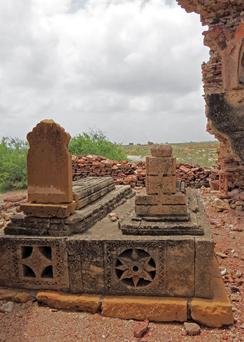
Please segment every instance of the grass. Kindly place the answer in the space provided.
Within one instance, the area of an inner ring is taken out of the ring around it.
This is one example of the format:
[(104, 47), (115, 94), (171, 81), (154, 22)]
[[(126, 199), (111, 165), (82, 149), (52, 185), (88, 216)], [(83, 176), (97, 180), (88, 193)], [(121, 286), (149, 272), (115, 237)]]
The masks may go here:
[[(217, 161), (217, 156), (218, 142), (212, 141), (214, 142), (198, 142), (182, 143), (170, 144), (173, 148), (173, 153), (176, 158), (178, 162), (187, 163), (195, 165), (198, 165), (202, 167), (212, 167), (216, 165)], [(124, 145), (123, 148), (127, 155), (145, 156), (150, 154), (150, 145)]]

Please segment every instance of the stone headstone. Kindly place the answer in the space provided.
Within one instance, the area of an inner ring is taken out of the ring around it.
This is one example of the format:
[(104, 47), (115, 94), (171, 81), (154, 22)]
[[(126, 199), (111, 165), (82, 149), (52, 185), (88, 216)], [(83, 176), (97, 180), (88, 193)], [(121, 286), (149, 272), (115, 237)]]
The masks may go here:
[(60, 126), (52, 120), (42, 120), (27, 136), (30, 147), (28, 152), (27, 161), (28, 196), (28, 202), (22, 205), (21, 208), (26, 215), (37, 217), (66, 217), (73, 213), (77, 203), (73, 200), (72, 185), (72, 164), (71, 155), (68, 150), (68, 144), (71, 136)]
[(42, 120), (27, 136), (30, 147), (28, 153), (27, 165), (28, 175), (28, 201), (34, 203), (44, 203), (53, 204), (68, 203), (72, 202), (73, 197), (72, 192), (72, 165), (71, 156), (68, 150), (68, 144), (71, 136), (59, 125), (52, 120)]

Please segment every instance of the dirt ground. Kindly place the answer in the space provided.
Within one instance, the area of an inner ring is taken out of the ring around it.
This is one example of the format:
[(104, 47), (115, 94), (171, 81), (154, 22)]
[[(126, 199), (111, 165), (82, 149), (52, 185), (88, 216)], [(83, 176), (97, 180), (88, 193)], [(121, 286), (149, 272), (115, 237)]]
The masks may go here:
[(137, 322), (130, 320), (129, 321), (118, 319), (105, 318), (98, 314), (93, 315), (88, 313), (58, 311), (47, 307), (40, 307), (37, 303), (15, 304), (12, 313), (0, 313), (0, 342), (95, 342), (127, 342), (138, 341), (142, 342), (193, 341), (206, 341), (210, 342), (225, 341), (231, 341), (235, 342), (244, 341), (244, 298), (243, 298), (244, 286), (244, 212), (236, 211), (230, 209), (219, 212), (213, 204), (215, 195), (207, 190), (203, 190), (203, 195), (206, 205), (206, 211), (211, 222), (213, 238), (216, 244), (215, 249), (220, 266), (220, 270), (228, 293), (232, 300), (235, 322), (233, 326), (220, 329), (213, 329), (202, 327), (200, 336), (186, 336), (183, 324), (174, 323), (170, 324), (156, 323), (150, 322), (149, 327), (149, 332), (141, 339), (133, 338), (133, 330)]

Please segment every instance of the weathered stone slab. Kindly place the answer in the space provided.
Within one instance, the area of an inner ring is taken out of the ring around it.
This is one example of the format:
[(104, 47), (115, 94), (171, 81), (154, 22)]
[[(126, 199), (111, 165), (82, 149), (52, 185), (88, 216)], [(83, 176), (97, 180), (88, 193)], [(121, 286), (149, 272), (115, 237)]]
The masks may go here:
[(9, 285), (11, 281), (14, 277), (14, 261), (12, 257), (12, 253), (11, 249), (12, 245), (7, 240), (0, 237), (0, 286), (9, 286)]
[[(28, 237), (2, 236), (0, 240), (2, 245), (10, 247), (10, 254), (6, 262), (5, 269), (8, 275), (8, 287), (32, 289), (44, 289), (67, 290), (69, 287), (67, 259), (66, 247), (64, 239)], [(0, 286), (6, 286), (5, 281), (0, 279)], [(6, 272), (4, 276), (6, 278)]]
[(141, 216), (187, 216), (187, 209), (186, 205), (164, 205), (159, 204), (155, 205), (136, 205), (135, 207), (135, 211), (136, 215)]
[(146, 190), (148, 195), (159, 194), (172, 194), (176, 193), (176, 176), (171, 175), (173, 176), (146, 176)]
[(92, 203), (101, 198), (105, 195), (111, 191), (115, 189), (115, 185), (113, 184), (111, 184), (91, 194), (86, 197), (77, 200), (77, 202), (76, 209), (78, 210), (85, 207), (86, 206)]
[(170, 157), (172, 154), (172, 149), (171, 145), (165, 144), (156, 144), (151, 147), (151, 155), (154, 157)]
[(34, 296), (30, 293), (26, 291), (20, 290), (2, 289), (0, 287), (0, 300), (12, 301), (18, 303), (25, 303), (29, 301), (33, 301), (34, 300)]
[(94, 296), (86, 295), (75, 295), (55, 292), (41, 291), (43, 292), (38, 292), (36, 298), (38, 302), (48, 305), (50, 307), (58, 309), (77, 311), (82, 311), (86, 312), (95, 313), (99, 311), (101, 306), (101, 298), (98, 296), (92, 295)]
[(72, 171), (71, 156), (68, 150), (68, 144), (71, 136), (60, 126), (52, 120), (42, 120), (27, 136), (30, 147), (27, 160), (28, 180), (28, 201), (35, 203), (46, 203), (50, 204), (69, 203), (73, 201), (72, 186)]
[(214, 266), (213, 268), (214, 252), (214, 243), (211, 239), (206, 239), (196, 238), (195, 241), (195, 297), (202, 297), (209, 298), (209, 294), (213, 292), (213, 276), (214, 276), (213, 272)]
[(112, 177), (103, 177), (105, 178), (97, 177), (89, 177), (73, 182), (73, 187), (74, 197), (77, 203), (76, 208), (78, 210), (98, 200), (111, 191), (115, 189), (115, 185), (113, 180)]
[(83, 291), (86, 293), (97, 293), (101, 294), (104, 293), (105, 284), (104, 275), (104, 245), (103, 241), (83, 241), (81, 262), (81, 266), (83, 283)]
[(165, 175), (175, 175), (176, 173), (176, 159), (172, 157), (162, 158), (150, 157), (146, 157), (146, 166), (147, 174), (150, 175), (160, 175), (158, 174)]
[(194, 297), (194, 258), (195, 252), (194, 239), (192, 238), (187, 239), (171, 240), (170, 241), (170, 237), (167, 241), (166, 256), (166, 294), (169, 296)]
[(132, 296), (128, 297), (105, 297), (102, 304), (102, 315), (109, 317), (114, 317), (124, 319), (129, 319), (144, 320), (148, 319), (150, 321), (166, 322), (175, 321), (182, 322), (187, 320), (187, 303), (186, 299), (180, 298), (146, 297), (135, 297)]
[(73, 190), (76, 200), (82, 199), (88, 197), (93, 194), (100, 190), (112, 185), (115, 188), (114, 182), (112, 177), (87, 177), (80, 180), (74, 181), (73, 184)]
[(137, 205), (153, 205), (157, 204), (168, 205), (185, 205), (186, 203), (186, 196), (182, 193), (179, 192), (175, 194), (169, 195), (162, 194), (158, 195), (147, 195), (143, 192), (136, 196), (135, 203)]
[(209, 327), (219, 328), (226, 325), (232, 325), (234, 322), (232, 307), (231, 303), (226, 293), (223, 281), (220, 277), (215, 275), (212, 280), (213, 282), (213, 292), (214, 290), (213, 298), (211, 299), (193, 298), (189, 306), (190, 310), (191, 318), (196, 321)]
[(165, 241), (135, 241), (131, 240), (125, 241), (107, 241), (105, 244), (105, 293), (111, 295), (111, 294), (128, 295), (159, 295), (165, 292), (165, 262)]
[(70, 290), (74, 293), (95, 293), (100, 294), (104, 293), (104, 243), (101, 241), (83, 241), (77, 238), (72, 238), (67, 241), (68, 258), (69, 266)]
[(51, 217), (58, 218), (64, 218), (70, 216), (75, 210), (76, 206), (76, 202), (74, 200), (73, 202), (65, 204), (49, 204), (29, 203), (25, 203), (20, 206), (20, 208), (25, 214), (30, 216), (47, 218)]

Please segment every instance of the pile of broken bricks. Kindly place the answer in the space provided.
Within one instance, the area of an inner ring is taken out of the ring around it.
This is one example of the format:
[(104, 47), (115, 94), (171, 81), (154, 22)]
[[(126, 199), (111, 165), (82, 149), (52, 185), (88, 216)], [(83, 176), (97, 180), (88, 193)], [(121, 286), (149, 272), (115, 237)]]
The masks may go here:
[[(117, 185), (130, 185), (133, 187), (138, 187), (145, 186), (146, 166), (144, 161), (140, 161), (136, 163), (132, 163), (126, 160), (120, 162), (107, 159), (100, 156), (88, 155), (79, 157), (76, 156), (72, 156), (73, 180), (75, 180), (89, 176), (99, 176), (97, 177), (111, 176)], [(218, 181), (218, 170), (214, 169), (205, 169), (201, 167), (183, 163), (181, 163), (176, 165), (176, 174), (177, 178), (185, 182), (186, 186), (189, 186), (199, 188), (203, 186), (208, 188), (211, 181), (215, 180), (215, 188)]]

